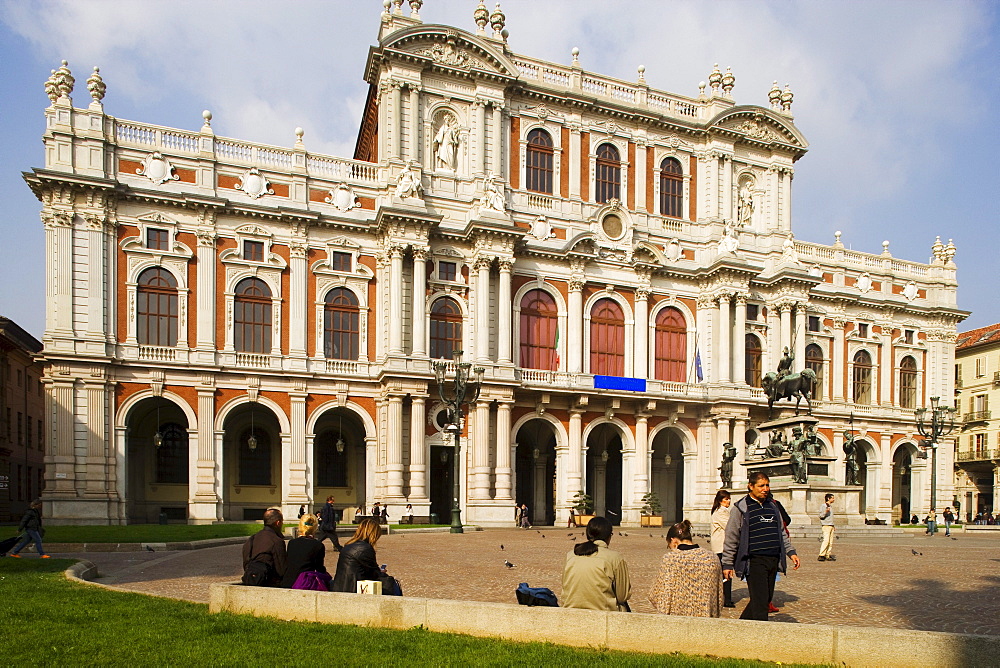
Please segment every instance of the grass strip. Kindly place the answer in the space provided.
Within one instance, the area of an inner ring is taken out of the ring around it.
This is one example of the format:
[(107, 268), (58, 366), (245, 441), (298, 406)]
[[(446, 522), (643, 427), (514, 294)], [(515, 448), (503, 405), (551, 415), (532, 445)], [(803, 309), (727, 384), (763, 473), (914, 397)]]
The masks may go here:
[(66, 580), (61, 572), (74, 562), (67, 560), (7, 559), (0, 560), (0, 627), (5, 630), (4, 665), (141, 666), (187, 665), (192, 666), (304, 666), (329, 665), (402, 666), (488, 666), (549, 665), (741, 667), (774, 665), (761, 662), (673, 655), (651, 655), (604, 650), (585, 650), (540, 643), (521, 643), (432, 632), (419, 628), (402, 631), (386, 629), (293, 622), (231, 614), (209, 614), (206, 605), (111, 591)]

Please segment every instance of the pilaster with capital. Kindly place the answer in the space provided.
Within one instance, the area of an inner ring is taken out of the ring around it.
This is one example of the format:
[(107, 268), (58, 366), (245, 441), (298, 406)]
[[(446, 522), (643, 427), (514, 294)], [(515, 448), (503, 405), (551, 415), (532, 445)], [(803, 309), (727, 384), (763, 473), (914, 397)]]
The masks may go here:
[(485, 500), (489, 498), (490, 479), (489, 452), (490, 438), (489, 434), (490, 416), (490, 402), (481, 399), (474, 406), (474, 422), (472, 426), (474, 430), (471, 465), (472, 479), (471, 499), (480, 500)]
[(582, 373), (583, 339), (583, 295), (584, 279), (575, 275), (570, 278), (569, 285), (567, 338), (567, 370), (571, 373)]
[(385, 497), (399, 500), (403, 498), (402, 427), (403, 396), (398, 394), (389, 394), (386, 401), (387, 417), (387, 430), (385, 442), (386, 452), (386, 468)]
[(732, 328), (730, 316), (731, 296), (727, 291), (717, 295), (718, 311), (718, 323), (716, 339), (717, 345), (717, 352), (714, 356), (718, 363), (718, 374), (716, 380), (723, 383), (731, 383), (731, 346)]
[(745, 294), (737, 294), (735, 300), (735, 322), (733, 340), (733, 358), (734, 362), (733, 377), (733, 382), (739, 384), (745, 384), (746, 380), (746, 313), (747, 299)]
[(649, 377), (649, 307), (648, 300), (650, 292), (648, 287), (639, 287), (635, 292), (635, 312), (633, 369), (632, 373), (633, 377), (644, 378)]
[(413, 270), (412, 321), (411, 325), (412, 331), (412, 354), (416, 357), (422, 357), (426, 355), (426, 322), (427, 318), (426, 309), (426, 261), (428, 249), (415, 246), (413, 250)]
[(409, 460), (410, 480), (410, 502), (423, 503), (428, 499), (427, 482), (427, 472), (428, 450), (425, 431), (426, 427), (426, 406), (424, 397), (411, 396), (410, 437), (410, 456)]
[(696, 340), (695, 345), (696, 355), (700, 353), (703, 377), (711, 382), (715, 382), (718, 367), (714, 359), (716, 353), (713, 343), (712, 313), (715, 305), (711, 297), (707, 295), (701, 295), (697, 298), (696, 323)]
[(633, 470), (633, 504), (637, 507), (642, 507), (642, 497), (650, 490), (650, 453), (648, 433), (648, 415), (644, 413), (637, 413), (635, 417), (635, 454)]
[(105, 225), (106, 219), (102, 214), (89, 213), (82, 216), (87, 224), (88, 259), (87, 274), (87, 337), (104, 340), (107, 332), (106, 309), (108, 304), (108, 292), (105, 280), (108, 263)]
[[(388, 249), (390, 279), (388, 313), (397, 313), (402, 310), (403, 296), (403, 247), (398, 245), (391, 245)], [(402, 319), (398, 317), (389, 317), (389, 354), (399, 355), (403, 354), (403, 326)]]
[(478, 256), (473, 264), (477, 274), (476, 291), (475, 295), (476, 301), (476, 321), (474, 330), (476, 343), (475, 348), (476, 352), (475, 359), (481, 363), (489, 363), (489, 328), (490, 318), (489, 314), (490, 298), (490, 270), (493, 258), (482, 256)]
[(216, 345), (216, 235), (214, 229), (203, 228), (197, 231), (197, 298), (197, 329), (196, 333), (198, 354), (203, 362), (213, 362)]
[(290, 424), (291, 432), (288, 438), (288, 464), (285, 470), (288, 477), (284, 503), (286, 507), (291, 506), (308, 505), (311, 501), (307, 492), (308, 483), (306, 473), (308, 466), (306, 455), (306, 405), (307, 393), (303, 390), (289, 392), (290, 404)]
[(497, 408), (496, 445), (496, 500), (512, 501), (512, 477), (513, 471), (511, 465), (511, 403), (505, 402), (499, 402)]
[(795, 367), (791, 371), (795, 372), (805, 368), (805, 356), (807, 325), (807, 319), (806, 306), (803, 302), (795, 305), (795, 332), (794, 337)]
[(482, 98), (477, 98), (474, 103), (474, 112), (473, 116), (475, 125), (473, 133), (475, 140), (472, 149), (472, 168), (473, 176), (480, 176), (485, 174), (485, 166), (487, 139), (486, 112), (485, 112), (487, 101)]
[(289, 357), (296, 359), (295, 368), (305, 369), (305, 361), (307, 354), (307, 307), (308, 287), (307, 248), (301, 241), (295, 240), (290, 244), (289, 283), (290, 296), (289, 301), (290, 312), (289, 333)]
[(504, 106), (502, 102), (494, 100), (490, 102), (492, 106), (491, 133), (493, 141), (493, 149), (491, 153), (491, 166), (490, 170), (495, 175), (499, 176), (503, 174), (502, 167), (502, 163), (505, 145), (503, 127), (503, 112)]
[(420, 159), (419, 150), (420, 105), (419, 103), (421, 87), (414, 83), (408, 83), (408, 99), (409, 135), (408, 142), (409, 146), (408, 155), (408, 159), (419, 163)]
[(568, 492), (571, 498), (578, 491), (585, 490), (585, 483), (582, 466), (583, 462), (582, 453), (582, 412), (578, 410), (571, 410), (569, 422), (569, 447), (567, 469)]
[(512, 309), (511, 292), (513, 259), (502, 258), (498, 261), (499, 269), (498, 306), (498, 361), (502, 364), (512, 364), (512, 337), (511, 333), (512, 321)]

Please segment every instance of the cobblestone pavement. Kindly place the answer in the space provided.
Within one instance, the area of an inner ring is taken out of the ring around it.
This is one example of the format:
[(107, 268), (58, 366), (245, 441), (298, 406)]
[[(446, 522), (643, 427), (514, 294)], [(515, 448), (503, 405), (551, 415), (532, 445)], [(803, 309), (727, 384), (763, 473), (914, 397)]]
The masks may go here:
[[(930, 538), (922, 535), (880, 539), (842, 538), (835, 543), (836, 562), (817, 562), (818, 541), (799, 539), (796, 546), (803, 561), (799, 571), (790, 571), (778, 581), (774, 601), (782, 610), (771, 619), (789, 622), (867, 626), (1000, 635), (1000, 537), (960, 536), (953, 540), (941, 535)], [(445, 533), (397, 534), (383, 537), (377, 547), (378, 558), (401, 583), (407, 596), (505, 602), (514, 602), (513, 592), (519, 582), (549, 587), (560, 595), (562, 563), (575, 540), (582, 540), (582, 530), (548, 528), (521, 530), (510, 528), (454, 535)], [(189, 551), (72, 554), (97, 563), (103, 583), (126, 589), (207, 603), (211, 582), (236, 582), (241, 574), (239, 545)], [(665, 548), (662, 530), (625, 530), (614, 536), (611, 547), (621, 552), (628, 562), (633, 585), (632, 609), (638, 612), (652, 612), (647, 597)], [(747, 599), (746, 585), (738, 581), (733, 589), (737, 608), (724, 610), (724, 617), (737, 617)], [(327, 569), (335, 571), (337, 555), (328, 544)], [(505, 558), (515, 565), (510, 570), (504, 566)]]

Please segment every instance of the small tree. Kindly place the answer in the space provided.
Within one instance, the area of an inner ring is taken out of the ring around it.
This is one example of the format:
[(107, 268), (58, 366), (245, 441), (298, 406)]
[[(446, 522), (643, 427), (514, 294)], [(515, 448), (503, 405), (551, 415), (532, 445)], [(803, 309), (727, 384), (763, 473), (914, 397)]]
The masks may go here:
[(658, 494), (654, 492), (649, 492), (642, 497), (643, 505), (640, 512), (644, 515), (654, 516), (659, 515), (662, 511), (662, 506), (658, 497)]
[(574, 509), (578, 515), (584, 515), (592, 513), (594, 506), (594, 502), (591, 496), (585, 493), (582, 490), (577, 492), (572, 500)]

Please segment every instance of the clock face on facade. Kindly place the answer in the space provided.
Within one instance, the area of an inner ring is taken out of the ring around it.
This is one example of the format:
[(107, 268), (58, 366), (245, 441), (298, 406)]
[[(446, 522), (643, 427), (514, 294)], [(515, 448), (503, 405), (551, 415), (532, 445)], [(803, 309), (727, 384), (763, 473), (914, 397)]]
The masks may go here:
[(623, 226), (621, 218), (618, 215), (610, 214), (605, 216), (602, 222), (602, 228), (606, 236), (611, 239), (617, 239), (623, 234)]

